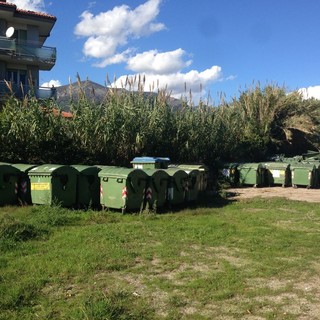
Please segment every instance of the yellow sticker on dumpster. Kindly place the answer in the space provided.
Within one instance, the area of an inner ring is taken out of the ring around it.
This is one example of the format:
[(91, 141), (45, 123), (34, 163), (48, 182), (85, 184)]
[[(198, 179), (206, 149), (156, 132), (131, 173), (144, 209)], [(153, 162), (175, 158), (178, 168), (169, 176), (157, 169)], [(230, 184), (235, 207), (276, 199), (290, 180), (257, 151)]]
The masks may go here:
[(31, 190), (38, 191), (46, 191), (50, 190), (50, 183), (31, 183)]

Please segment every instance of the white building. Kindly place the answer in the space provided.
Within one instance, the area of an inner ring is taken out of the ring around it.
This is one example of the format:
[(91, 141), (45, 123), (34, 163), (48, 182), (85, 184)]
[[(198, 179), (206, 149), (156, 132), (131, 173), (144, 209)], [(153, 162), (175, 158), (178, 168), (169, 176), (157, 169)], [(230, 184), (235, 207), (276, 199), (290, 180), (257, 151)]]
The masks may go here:
[(2, 97), (11, 91), (18, 97), (22, 97), (27, 94), (33, 94), (39, 98), (46, 98), (51, 96), (51, 90), (43, 88), (39, 88), (39, 70), (51, 70), (56, 61), (56, 48), (43, 46), (49, 35), (56, 21), (56, 17), (45, 13), (29, 11), (19, 9), (16, 5), (6, 2), (6, 0), (0, 0), (0, 96)]

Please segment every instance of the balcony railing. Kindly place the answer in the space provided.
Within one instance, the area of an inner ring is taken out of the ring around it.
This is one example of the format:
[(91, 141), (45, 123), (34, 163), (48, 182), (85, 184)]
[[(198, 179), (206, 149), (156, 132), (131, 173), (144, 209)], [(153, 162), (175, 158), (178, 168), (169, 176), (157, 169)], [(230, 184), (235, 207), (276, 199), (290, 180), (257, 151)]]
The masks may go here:
[(56, 89), (54, 88), (42, 87), (37, 87), (25, 85), (20, 85), (12, 84), (9, 82), (0, 81), (0, 99), (2, 100), (12, 95), (20, 99), (24, 98), (26, 96), (32, 96), (37, 98), (38, 99), (46, 100), (47, 99), (56, 99), (57, 97)]
[(54, 65), (56, 61), (56, 48), (41, 46), (43, 47), (38, 46), (34, 43), (21, 42), (17, 42), (16, 40), (9, 39), (5, 37), (0, 37), (0, 54), (10, 55), (16, 59), (21, 60), (28, 60), (33, 62), (36, 61), (46, 64)]

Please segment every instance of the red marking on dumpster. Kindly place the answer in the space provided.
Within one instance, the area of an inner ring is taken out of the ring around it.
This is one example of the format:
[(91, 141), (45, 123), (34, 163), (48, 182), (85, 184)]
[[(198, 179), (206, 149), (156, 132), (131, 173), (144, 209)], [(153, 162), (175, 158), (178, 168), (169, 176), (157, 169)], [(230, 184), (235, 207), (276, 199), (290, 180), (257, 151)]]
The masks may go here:
[(100, 189), (100, 197), (103, 198), (103, 188), (101, 184)]
[(21, 192), (25, 194), (27, 191), (27, 182), (26, 181), (22, 181), (21, 184)]
[(152, 199), (152, 190), (149, 186), (146, 191), (146, 199)]
[(124, 200), (128, 198), (128, 196), (127, 187), (123, 187), (122, 192), (122, 199)]

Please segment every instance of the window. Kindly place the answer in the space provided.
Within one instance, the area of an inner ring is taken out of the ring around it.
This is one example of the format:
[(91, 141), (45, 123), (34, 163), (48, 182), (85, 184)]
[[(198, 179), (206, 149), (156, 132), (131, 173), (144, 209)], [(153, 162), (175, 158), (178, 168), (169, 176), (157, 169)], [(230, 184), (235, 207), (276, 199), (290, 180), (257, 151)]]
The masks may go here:
[(16, 30), (15, 30), (13, 38), (14, 37), (17, 41), (19, 43), (26, 43), (27, 39), (27, 30), (25, 30), (18, 29)]
[(6, 73), (6, 80), (11, 82), (12, 84), (21, 85), (19, 84), (26, 85), (27, 85), (27, 74), (26, 70), (10, 69), (8, 69)]

